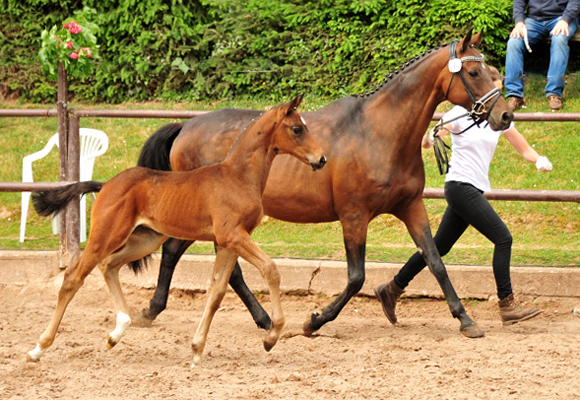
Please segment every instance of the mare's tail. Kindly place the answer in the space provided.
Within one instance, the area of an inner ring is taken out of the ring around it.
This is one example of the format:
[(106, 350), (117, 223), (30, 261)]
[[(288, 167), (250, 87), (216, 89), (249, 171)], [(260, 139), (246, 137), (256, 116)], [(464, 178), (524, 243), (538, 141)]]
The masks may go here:
[[(151, 136), (147, 140), (142, 148), (138, 161), (137, 166), (149, 168), (158, 170), (171, 171), (170, 159), (169, 157), (172, 145), (182, 128), (182, 123), (170, 123), (160, 128)], [(128, 266), (137, 274), (142, 270), (146, 268), (151, 255), (148, 255), (141, 259), (130, 262)]]
[(62, 210), (70, 201), (79, 199), (79, 196), (93, 192), (99, 192), (105, 183), (94, 181), (82, 181), (54, 189), (43, 191), (33, 192), (32, 197), (32, 201), (35, 211), (41, 216), (49, 216)]
[(175, 139), (182, 129), (182, 123), (171, 123), (162, 127), (151, 136), (149, 138), (145, 143), (140, 154), (137, 165), (143, 167), (159, 170), (171, 171), (170, 161), (169, 156), (171, 148)]

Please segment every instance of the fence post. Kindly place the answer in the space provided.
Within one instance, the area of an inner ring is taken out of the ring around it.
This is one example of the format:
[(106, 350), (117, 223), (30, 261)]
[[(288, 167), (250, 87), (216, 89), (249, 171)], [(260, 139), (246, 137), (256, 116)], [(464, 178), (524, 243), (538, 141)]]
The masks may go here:
[[(67, 108), (68, 92), (66, 71), (61, 61), (58, 61), (58, 81), (57, 104), (57, 112), (59, 143), (59, 181), (67, 181), (68, 152), (68, 113)], [(65, 268), (69, 266), (69, 257), (67, 235), (67, 213), (66, 210), (60, 213), (60, 267)]]
[[(80, 124), (79, 117), (71, 114), (68, 118), (68, 152), (67, 163), (66, 180), (71, 181), (80, 181)], [(78, 198), (77, 200), (70, 202), (66, 209), (66, 223), (68, 259), (68, 266), (72, 265), (80, 258), (80, 203)]]

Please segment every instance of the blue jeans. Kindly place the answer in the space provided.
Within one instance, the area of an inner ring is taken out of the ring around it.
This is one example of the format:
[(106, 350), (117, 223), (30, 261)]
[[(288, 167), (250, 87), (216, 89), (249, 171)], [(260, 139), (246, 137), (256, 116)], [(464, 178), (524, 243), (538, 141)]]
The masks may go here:
[[(569, 24), (569, 36), (557, 35), (559, 36), (551, 36), (550, 61), (547, 79), (547, 84), (545, 88), (546, 96), (554, 94), (562, 98), (562, 96), (565, 84), (564, 79), (569, 57), (569, 47), (568, 42), (571, 36), (575, 33), (578, 26), (578, 18)], [(524, 73), (523, 69), (524, 65), (524, 55), (527, 51), (523, 38), (509, 38), (507, 45), (505, 79), (506, 97), (516, 96), (522, 98), (524, 97)], [(541, 40), (550, 36), (550, 32), (561, 18), (560, 17), (555, 19), (546, 21), (537, 21), (527, 17), (524, 22), (527, 28), (529, 43), (532, 46)]]
[[(494, 244), (494, 250), (492, 263), (497, 292), (499, 299), (503, 299), (512, 294), (510, 271), (511, 250), (513, 239), (508, 228), (498, 215), (484, 196), (482, 191), (468, 183), (450, 181), (445, 183), (445, 195), (448, 205), (438, 229), (434, 237), (434, 242), (441, 257), (445, 256), (470, 225), (481, 233)], [(420, 253), (416, 252), (408, 261), (394, 278), (395, 283), (401, 288), (405, 288), (414, 277), (425, 268), (426, 262)]]

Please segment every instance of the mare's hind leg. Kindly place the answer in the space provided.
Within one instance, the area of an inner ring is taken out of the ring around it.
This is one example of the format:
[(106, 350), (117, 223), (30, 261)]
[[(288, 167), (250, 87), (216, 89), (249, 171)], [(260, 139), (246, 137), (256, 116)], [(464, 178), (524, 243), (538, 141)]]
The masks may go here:
[(207, 301), (204, 313), (195, 334), (192, 342), (193, 358), (193, 363), (192, 367), (200, 365), (207, 338), (207, 336), (212, 320), (226, 292), (228, 280), (230, 276), (238, 257), (234, 252), (220, 246), (216, 246), (216, 258), (212, 275), (212, 279), (207, 292)]
[(136, 318), (136, 324), (143, 326), (150, 326), (155, 319), (166, 307), (171, 282), (175, 268), (179, 260), (189, 246), (195, 242), (170, 238), (163, 244), (162, 251), (162, 257), (161, 261), (157, 287), (148, 307), (143, 309)]
[(258, 327), (267, 331), (271, 326), (271, 321), (270, 317), (255, 297), (244, 281), (241, 268), (237, 261), (232, 272), (229, 282), (230, 285), (248, 309), (251, 314), (254, 321)]
[[(155, 319), (166, 307), (172, 277), (177, 263), (185, 251), (193, 242), (170, 238), (163, 245), (161, 261), (157, 287), (148, 308), (144, 308), (136, 318), (136, 324), (143, 326), (150, 326)], [(265, 330), (269, 330), (271, 323), (270, 317), (257, 300), (244, 281), (241, 269), (238, 263), (236, 263), (229, 282), (230, 285), (246, 306), (250, 312), (257, 326)]]
[(484, 332), (479, 327), (467, 314), (464, 307), (456, 293), (447, 273), (446, 269), (435, 245), (431, 232), (428, 217), (422, 199), (414, 202), (402, 212), (397, 215), (406, 225), (410, 234), (422, 253), (422, 255), (431, 272), (437, 280), (444, 294), (451, 312), (454, 317), (461, 321), (460, 329), (461, 333), (467, 337), (476, 338), (484, 336)]
[(360, 215), (358, 216), (353, 216), (347, 219), (341, 219), (343, 231), (346, 253), (348, 272), (348, 282), (344, 291), (330, 304), (323, 309), (321, 313), (314, 312), (303, 324), (303, 330), (305, 335), (310, 335), (321, 327), (326, 323), (335, 319), (350, 299), (360, 291), (365, 281), (365, 258), (366, 240), (368, 224), (368, 219), (366, 215)]
[(27, 354), (27, 361), (38, 361), (47, 348), (53, 344), (58, 328), (68, 305), (83, 284), (86, 278), (94, 268), (99, 260), (98, 257), (93, 257), (85, 252), (81, 256), (78, 262), (65, 271), (63, 282), (58, 294), (57, 306), (50, 323), (46, 329), (40, 337), (36, 348)]

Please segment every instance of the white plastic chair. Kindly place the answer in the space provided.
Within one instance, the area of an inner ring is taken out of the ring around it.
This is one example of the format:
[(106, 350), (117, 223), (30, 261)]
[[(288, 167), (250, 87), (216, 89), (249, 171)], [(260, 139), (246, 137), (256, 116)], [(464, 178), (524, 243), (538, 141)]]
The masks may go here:
[[(92, 179), (93, 170), (95, 158), (105, 153), (108, 147), (108, 136), (103, 132), (98, 130), (86, 128), (79, 128), (80, 140), (80, 181), (87, 181)], [(51, 151), (54, 146), (58, 147), (59, 143), (58, 133), (52, 136), (44, 148), (40, 151), (24, 157), (23, 160), (23, 182), (33, 182), (32, 163), (44, 157)], [(27, 217), (31, 194), (31, 192), (22, 192), (21, 217), (20, 242), (24, 241)], [(80, 202), (80, 242), (86, 241), (86, 199), (84, 195)], [(57, 215), (52, 218), (53, 233), (60, 233), (60, 217)]]

